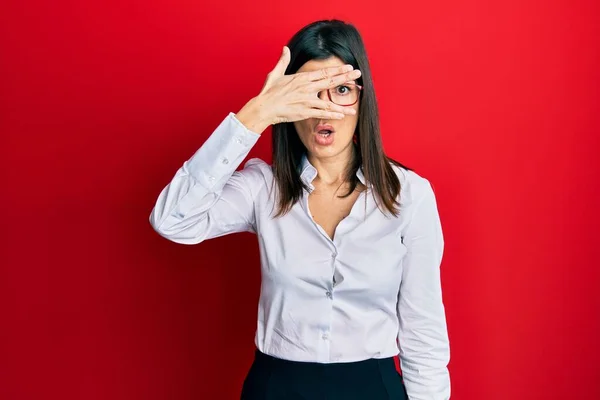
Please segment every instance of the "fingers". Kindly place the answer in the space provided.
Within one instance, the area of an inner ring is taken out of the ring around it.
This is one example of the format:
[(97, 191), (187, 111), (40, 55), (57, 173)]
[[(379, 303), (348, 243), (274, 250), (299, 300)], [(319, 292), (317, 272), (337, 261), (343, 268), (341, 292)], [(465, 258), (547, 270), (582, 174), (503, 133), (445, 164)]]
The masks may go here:
[(312, 90), (320, 91), (320, 90), (332, 88), (336, 87), (344, 83), (358, 79), (361, 75), (361, 70), (352, 70), (352, 71), (322, 79), (314, 82), (310, 85)]
[(353, 70), (353, 65), (347, 65), (331, 67), (305, 73), (308, 81), (318, 81), (318, 80), (330, 78), (334, 76), (348, 72)]
[(325, 100), (315, 99), (316, 100), (311, 100), (307, 102), (308, 106), (322, 111), (326, 111), (345, 114), (346, 115), (355, 115), (356, 111), (354, 108), (341, 106)]
[(312, 118), (323, 119), (341, 119), (345, 117), (345, 114), (340, 112), (328, 111), (317, 109), (307, 109), (303, 115), (304, 119)]
[(279, 59), (276, 65), (270, 74), (273, 78), (276, 78), (284, 75), (287, 67), (290, 61), (290, 52), (288, 47), (284, 46), (283, 50)]

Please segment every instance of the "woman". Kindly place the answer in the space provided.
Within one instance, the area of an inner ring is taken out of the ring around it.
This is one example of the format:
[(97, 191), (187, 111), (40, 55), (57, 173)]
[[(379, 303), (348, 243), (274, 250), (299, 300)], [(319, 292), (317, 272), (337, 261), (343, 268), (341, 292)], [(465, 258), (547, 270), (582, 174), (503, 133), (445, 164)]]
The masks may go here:
[[(149, 220), (157, 233), (174, 242), (190, 244), (236, 232), (255, 232), (259, 240), (262, 280), (257, 322), (255, 359), (242, 387), (242, 400), (286, 399), (441, 400), (450, 398), (449, 346), (440, 279), (440, 267), (444, 243), (434, 193), (428, 180), (384, 155), (380, 136), (377, 106), (367, 57), (360, 34), (352, 25), (336, 20), (311, 23), (294, 35), (267, 79), (260, 93), (235, 114), (230, 112), (197, 152), (185, 162), (159, 196)], [(235, 171), (268, 126), (273, 125), (273, 165), (256, 158), (247, 161), (242, 170)], [(399, 354), (402, 376), (396, 371), (393, 357)]]

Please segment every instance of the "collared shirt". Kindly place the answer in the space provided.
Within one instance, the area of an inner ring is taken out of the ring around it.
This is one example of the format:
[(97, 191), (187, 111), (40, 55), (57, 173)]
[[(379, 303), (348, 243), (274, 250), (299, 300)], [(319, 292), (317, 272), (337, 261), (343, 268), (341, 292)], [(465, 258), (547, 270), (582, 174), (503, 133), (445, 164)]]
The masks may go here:
[(356, 175), (368, 188), (359, 195), (349, 215), (337, 225), (333, 241), (313, 219), (309, 210), (308, 199), (317, 171), (304, 156), (301, 167), (301, 179), (310, 188), (286, 215), (274, 219), (273, 173), (270, 165), (256, 157), (248, 160), (241, 170), (237, 170), (260, 136), (247, 128), (230, 112), (201, 147), (183, 164), (160, 194), (150, 216), (150, 223), (160, 235), (176, 243), (193, 244), (235, 232), (254, 232), (258, 237), (262, 277), (255, 342), (261, 352), (283, 359), (326, 363), (347, 362), (398, 355), (409, 400), (445, 400), (450, 398), (450, 380), (447, 366), (450, 356), (440, 271), (444, 242), (435, 196), (430, 182), (413, 171), (393, 165), (401, 184), (399, 217), (381, 212), (374, 201), (371, 189), (360, 168)]

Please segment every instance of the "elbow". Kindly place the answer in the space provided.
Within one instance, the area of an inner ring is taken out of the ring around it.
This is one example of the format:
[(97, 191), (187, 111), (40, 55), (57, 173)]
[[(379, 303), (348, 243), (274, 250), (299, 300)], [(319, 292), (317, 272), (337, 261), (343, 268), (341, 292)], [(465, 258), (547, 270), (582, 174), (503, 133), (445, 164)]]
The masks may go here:
[(197, 244), (203, 241), (203, 238), (196, 235), (190, 235), (188, 230), (182, 228), (168, 216), (165, 218), (161, 218), (161, 215), (157, 211), (155, 207), (150, 214), (149, 218), (149, 222), (154, 231), (160, 236), (172, 242), (180, 244), (191, 245)]
[(168, 239), (168, 234), (167, 232), (169, 229), (168, 225), (163, 222), (165, 222), (161, 212), (155, 207), (154, 207), (151, 212), (148, 219), (151, 226), (159, 235), (164, 237)]

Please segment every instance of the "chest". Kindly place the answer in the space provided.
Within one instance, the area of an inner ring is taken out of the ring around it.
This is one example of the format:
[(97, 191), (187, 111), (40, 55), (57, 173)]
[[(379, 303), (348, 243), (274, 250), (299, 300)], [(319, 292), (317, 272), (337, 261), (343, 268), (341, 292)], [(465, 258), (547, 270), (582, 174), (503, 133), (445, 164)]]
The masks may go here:
[(322, 228), (332, 240), (335, 234), (336, 229), (340, 222), (349, 215), (352, 209), (360, 195), (359, 190), (356, 190), (347, 197), (340, 197), (339, 193), (333, 191), (321, 190), (314, 190), (308, 197), (308, 205), (311, 216), (315, 223), (322, 227)]
[(268, 213), (259, 218), (259, 228), (258, 232), (261, 255), (262, 275), (265, 282), (274, 282), (279, 287), (295, 290), (299, 287), (310, 292), (315, 291), (320, 294), (323, 287), (336, 287), (338, 291), (347, 289), (358, 296), (376, 299), (383, 295), (396, 296), (402, 271), (402, 260), (407, 252), (400, 235), (402, 219), (392, 218), (381, 213), (368, 192), (337, 200), (321, 196), (307, 196), (292, 207), (289, 213), (279, 218), (271, 219)]

